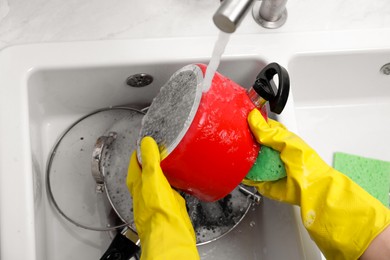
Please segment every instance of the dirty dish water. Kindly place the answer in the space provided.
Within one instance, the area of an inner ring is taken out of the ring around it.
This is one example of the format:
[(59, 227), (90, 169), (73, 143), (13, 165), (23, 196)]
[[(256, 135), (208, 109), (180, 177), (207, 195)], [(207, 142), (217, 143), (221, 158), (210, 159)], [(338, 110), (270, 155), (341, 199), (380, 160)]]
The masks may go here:
[(207, 92), (210, 88), (213, 77), (219, 66), (222, 54), (223, 54), (228, 43), (230, 38), (230, 34), (220, 31), (218, 35), (218, 38), (215, 44), (212, 55), (205, 74), (203, 85), (203, 92)]

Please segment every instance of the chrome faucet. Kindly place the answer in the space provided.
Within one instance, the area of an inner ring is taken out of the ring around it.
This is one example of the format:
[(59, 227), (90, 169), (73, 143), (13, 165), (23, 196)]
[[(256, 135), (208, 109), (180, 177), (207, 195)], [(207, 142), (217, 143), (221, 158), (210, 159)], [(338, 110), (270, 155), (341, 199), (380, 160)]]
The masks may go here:
[(287, 13), (286, 6), (287, 0), (264, 0), (260, 1), (256, 0), (223, 0), (220, 6), (214, 15), (213, 20), (216, 26), (222, 31), (228, 33), (233, 33), (237, 28), (241, 22), (252, 6), (253, 6), (252, 12), (253, 16), (257, 23), (266, 28), (274, 29), (279, 27), (283, 25), (287, 18)]

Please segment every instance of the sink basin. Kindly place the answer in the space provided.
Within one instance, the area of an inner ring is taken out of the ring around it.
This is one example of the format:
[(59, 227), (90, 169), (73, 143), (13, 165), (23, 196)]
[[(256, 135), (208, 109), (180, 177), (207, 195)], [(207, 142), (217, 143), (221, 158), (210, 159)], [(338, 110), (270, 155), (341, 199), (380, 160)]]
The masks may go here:
[(390, 119), (388, 115), (390, 111), (390, 76), (381, 72), (381, 68), (390, 61), (390, 51), (387, 49), (365, 50), (343, 52), (315, 53), (295, 56), (289, 63), (289, 70), (293, 84), (293, 90), (295, 113), (299, 134), (332, 166), (333, 152), (344, 152), (388, 161), (390, 157), (390, 146), (386, 144), (390, 138)]
[[(97, 109), (115, 106), (127, 106), (142, 108), (150, 104), (159, 89), (176, 70), (188, 64), (196, 62), (207, 62), (214, 43), (214, 38), (143, 40), (42, 44), (13, 47), (0, 52), (0, 72), (2, 76), (0, 80), (0, 116), (2, 126), (0, 130), (0, 165), (1, 169), (0, 182), (0, 251), (2, 259), (98, 259), (107, 248), (112, 238), (110, 232), (99, 232), (86, 230), (69, 223), (59, 215), (49, 202), (46, 195), (45, 172), (48, 157), (53, 146), (63, 131), (79, 118)], [(320, 253), (303, 229), (297, 208), (264, 198), (261, 204), (253, 207), (241, 223), (231, 232), (218, 240), (198, 247), (202, 259), (320, 259)], [(259, 55), (255, 44), (246, 39), (231, 42), (221, 65), (219, 71), (246, 88), (252, 84), (258, 72), (268, 63), (267, 58)], [(126, 85), (126, 77), (136, 73), (150, 73), (154, 78), (153, 84), (143, 88), (133, 88)], [(288, 105), (285, 114), (293, 107)]]

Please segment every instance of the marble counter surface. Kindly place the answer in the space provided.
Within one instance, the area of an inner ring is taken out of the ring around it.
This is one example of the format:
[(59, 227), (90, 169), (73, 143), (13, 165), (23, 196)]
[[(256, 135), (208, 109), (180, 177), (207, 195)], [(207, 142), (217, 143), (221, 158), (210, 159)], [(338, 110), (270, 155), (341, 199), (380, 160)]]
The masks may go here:
[[(142, 0), (91, 0), (87, 1), (71, 0), (0, 0), (0, 49), (12, 45), (47, 42), (123, 39), (200, 36), (217, 35), (217, 29), (212, 22), (212, 16), (219, 4), (219, 0), (166, 0), (162, 1)], [(287, 3), (288, 13), (288, 21), (282, 28), (274, 30), (264, 29), (256, 24), (249, 13), (236, 34), (277, 33), (303, 31), (343, 30), (360, 30), (390, 27), (390, 0), (374, 0), (370, 1), (354, 0), (326, 0), (292, 0)]]

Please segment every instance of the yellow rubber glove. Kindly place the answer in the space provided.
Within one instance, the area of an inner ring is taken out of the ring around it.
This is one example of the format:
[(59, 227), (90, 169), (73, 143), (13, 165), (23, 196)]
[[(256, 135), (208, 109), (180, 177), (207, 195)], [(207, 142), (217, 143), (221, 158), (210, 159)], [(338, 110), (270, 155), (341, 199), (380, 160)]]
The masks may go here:
[(160, 154), (156, 142), (150, 137), (144, 137), (141, 142), (142, 170), (139, 165), (136, 156), (136, 152), (133, 153), (129, 164), (127, 179), (127, 185), (132, 196), (133, 200), (133, 210), (136, 228), (141, 242), (141, 246), (142, 250), (141, 259), (189, 259), (199, 259), (199, 255), (196, 246), (196, 237), (190, 219), (186, 210), (185, 201), (176, 191), (171, 188), (160, 167)]
[(390, 210), (383, 205), (350, 179), (326, 164), (315, 151), (297, 136), (289, 131), (281, 124), (270, 119), (266, 122), (258, 110), (252, 110), (248, 117), (248, 121), (251, 129), (258, 142), (279, 151), (281, 158), (285, 165), (287, 177), (273, 182), (256, 182), (244, 179), (243, 183), (257, 187), (258, 191), (265, 196), (276, 200), (300, 206), (303, 223), (310, 235), (327, 259), (358, 259), (376, 236), (384, 230), (390, 223)]

